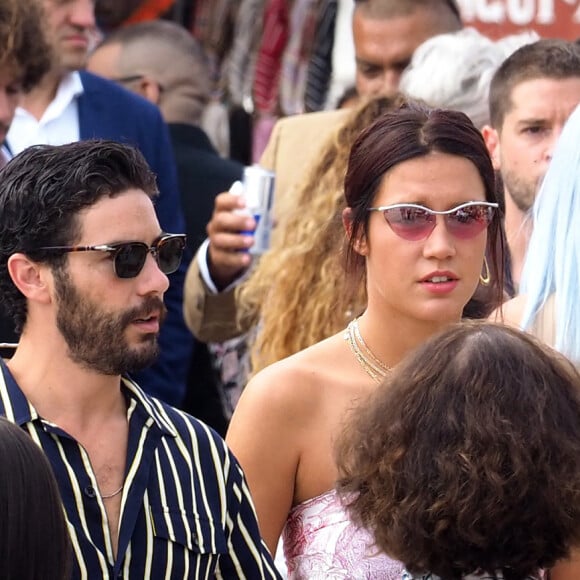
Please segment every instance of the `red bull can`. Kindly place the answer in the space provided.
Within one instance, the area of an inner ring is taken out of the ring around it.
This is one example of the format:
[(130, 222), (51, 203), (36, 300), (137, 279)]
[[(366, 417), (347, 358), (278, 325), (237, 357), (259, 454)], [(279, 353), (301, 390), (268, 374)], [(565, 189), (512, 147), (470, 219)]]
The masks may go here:
[(273, 220), (272, 209), (274, 197), (275, 179), (275, 174), (271, 171), (265, 169), (258, 165), (254, 165), (245, 167), (243, 175), (243, 195), (248, 213), (250, 213), (257, 223), (256, 229), (253, 233), (254, 243), (249, 249), (249, 253), (253, 255), (260, 255), (270, 248), (270, 237)]

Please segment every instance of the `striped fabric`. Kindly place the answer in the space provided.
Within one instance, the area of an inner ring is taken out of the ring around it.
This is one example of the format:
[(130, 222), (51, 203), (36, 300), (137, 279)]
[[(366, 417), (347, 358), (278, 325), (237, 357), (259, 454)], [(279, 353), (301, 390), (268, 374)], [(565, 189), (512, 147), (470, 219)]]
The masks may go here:
[(265, 6), (265, 0), (241, 0), (234, 27), (234, 35), (226, 72), (228, 93), (232, 104), (243, 107), (247, 113), (252, 113), (254, 109), (253, 101), (252, 86), (258, 50), (260, 45), (263, 23), (263, 17)]
[(283, 54), (279, 87), (279, 97), (281, 113), (286, 116), (295, 114), (304, 113), (304, 100), (307, 72), (316, 30), (317, 8), (317, 0), (294, 0), (290, 15), (289, 38)]
[(305, 111), (310, 112), (322, 110), (326, 99), (332, 74), (332, 55), (334, 44), (334, 37), (338, 6), (338, 0), (321, 0), (320, 10), (316, 27), (316, 34), (308, 68), (305, 91)]
[(219, 84), (222, 73), (221, 69), (224, 57), (230, 49), (233, 39), (233, 29), (240, 2), (240, 0), (196, 0), (193, 7), (193, 12), (189, 27), (192, 34), (201, 44), (209, 60), (211, 78)]
[(275, 114), (278, 102), (279, 76), (281, 71), (282, 56), (288, 40), (289, 28), (289, 8), (287, 0), (267, 0), (263, 16), (263, 33), (257, 55), (254, 76), (253, 92), (255, 108), (259, 113)]
[(74, 553), (73, 578), (92, 579), (101, 578), (166, 579), (247, 578), (252, 579), (279, 578), (267, 549), (260, 538), (254, 509), (242, 471), (222, 440), (199, 421), (148, 396), (131, 380), (123, 378), (121, 387), (127, 400), (129, 431), (126, 477), (122, 499), (117, 559), (114, 558), (105, 509), (88, 456), (84, 448), (57, 426), (42, 419), (21, 391), (5, 364), (1, 361), (0, 386), (0, 413), (26, 430), (49, 458), (58, 481), (67, 517)]

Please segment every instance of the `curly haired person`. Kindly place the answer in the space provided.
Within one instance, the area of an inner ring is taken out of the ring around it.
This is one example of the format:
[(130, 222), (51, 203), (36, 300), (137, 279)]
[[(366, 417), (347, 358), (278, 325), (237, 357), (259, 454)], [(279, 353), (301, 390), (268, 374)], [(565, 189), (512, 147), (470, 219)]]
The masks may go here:
[(567, 556), (580, 539), (580, 376), (568, 360), (527, 334), (507, 326), (463, 322), (431, 338), (396, 367), (380, 387), (350, 419), (337, 446), (338, 488), (353, 520), (374, 534), (377, 549), (404, 563), (406, 580), (457, 580), (461, 579), (528, 580), (542, 578), (542, 572)]

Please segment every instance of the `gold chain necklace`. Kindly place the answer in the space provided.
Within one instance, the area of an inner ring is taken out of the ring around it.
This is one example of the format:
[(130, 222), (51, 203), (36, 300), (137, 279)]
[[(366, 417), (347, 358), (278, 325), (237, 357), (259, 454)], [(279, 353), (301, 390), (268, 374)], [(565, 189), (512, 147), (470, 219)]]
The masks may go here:
[(349, 323), (343, 336), (361, 367), (375, 382), (380, 383), (387, 375), (391, 368), (378, 359), (367, 346), (361, 334), (358, 322), (358, 317)]

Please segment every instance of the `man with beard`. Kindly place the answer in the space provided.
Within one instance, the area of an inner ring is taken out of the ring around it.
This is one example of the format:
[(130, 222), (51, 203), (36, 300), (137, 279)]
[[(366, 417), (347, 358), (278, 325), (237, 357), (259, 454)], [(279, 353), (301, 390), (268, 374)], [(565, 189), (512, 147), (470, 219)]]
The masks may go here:
[(496, 72), (491, 82), (489, 98), (491, 126), (485, 126), (482, 131), (495, 166), (503, 180), (505, 196), (505, 229), (511, 256), (511, 272), (515, 288), (518, 286), (532, 223), (529, 214), (541, 181), (550, 162), (555, 144), (567, 119), (580, 101), (580, 48), (573, 43), (554, 39), (545, 39), (521, 47), (505, 60)]
[(179, 267), (186, 236), (162, 231), (154, 210), (155, 178), (137, 149), (109, 141), (86, 141), (60, 146), (34, 146), (19, 155), (4, 168), (0, 189), (0, 302), (13, 316), (22, 337), (10, 361), (0, 363), (0, 413), (26, 430), (49, 457), (60, 488), (73, 546), (73, 578), (277, 578), (271, 559), (261, 540), (254, 510), (242, 470), (221, 439), (200, 422), (145, 394), (128, 375), (152, 363), (158, 352), (157, 338), (164, 314), (163, 297), (169, 285), (167, 276)]
[[(14, 156), (29, 146), (39, 144), (58, 145), (91, 138), (110, 139), (137, 146), (157, 176), (160, 194), (156, 203), (155, 210), (162, 227), (170, 231), (184, 231), (184, 222), (179, 195), (175, 165), (167, 128), (158, 110), (154, 105), (111, 82), (81, 70), (85, 65), (89, 49), (94, 42), (96, 29), (94, 0), (33, 0), (42, 11), (44, 31), (49, 44), (50, 68), (40, 81), (24, 95), (6, 139)], [(183, 289), (186, 267), (185, 262), (170, 278), (170, 285), (165, 298), (168, 311), (167, 319), (160, 336), (160, 355), (155, 364), (139, 373), (140, 383), (147, 392), (173, 405), (180, 405), (186, 392), (186, 377), (194, 340), (185, 325), (182, 313)], [(1, 329), (0, 340), (11, 341), (17, 339), (9, 329)]]

